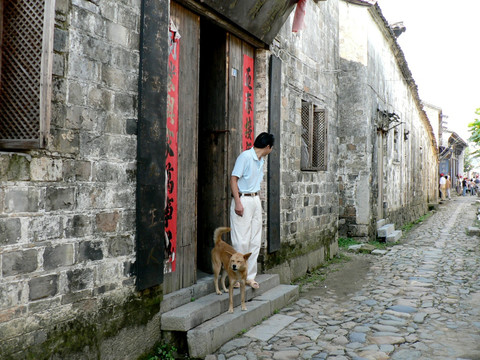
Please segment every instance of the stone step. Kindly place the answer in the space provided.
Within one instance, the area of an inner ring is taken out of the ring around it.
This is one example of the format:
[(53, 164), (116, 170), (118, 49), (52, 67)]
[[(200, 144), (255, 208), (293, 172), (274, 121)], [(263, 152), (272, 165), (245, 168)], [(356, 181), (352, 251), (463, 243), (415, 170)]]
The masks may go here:
[(214, 291), (213, 274), (205, 277), (198, 280), (196, 284), (193, 285), (186, 288), (183, 288), (172, 293), (165, 295), (161, 303), (160, 312), (164, 313), (183, 305), (190, 303), (194, 299), (198, 299), (206, 295), (213, 293)]
[(387, 237), (395, 231), (395, 227), (394, 224), (388, 224), (384, 225), (377, 230), (377, 237), (381, 238), (385, 238)]
[(290, 302), (298, 298), (299, 290), (298, 286), (290, 285), (279, 285), (246, 303), (247, 310), (243, 312), (239, 306), (235, 307), (233, 315), (225, 311), (218, 316), (207, 321), (187, 332), (187, 340), (189, 352), (189, 356), (195, 358), (205, 358), (205, 356), (214, 352), (227, 342), (233, 338), (239, 333), (262, 321), (266, 317), (270, 316), (277, 310), (285, 306)]
[(390, 235), (386, 237), (386, 242), (389, 243), (393, 243), (398, 241), (402, 236), (402, 231), (400, 230), (395, 230), (395, 231), (390, 234)]
[[(189, 302), (165, 312), (161, 316), (161, 330), (172, 331), (181, 331), (185, 332), (220, 314), (224, 313), (228, 310), (229, 302), (229, 297), (228, 292), (218, 296), (214, 291), (213, 276), (210, 277), (211, 289), (210, 293), (201, 297), (194, 297), (195, 301), (191, 301), (192, 297), (189, 298)], [(280, 284), (279, 274), (263, 274), (257, 276), (256, 281), (260, 284), (260, 289), (253, 289), (249, 286), (246, 286), (246, 301), (263, 294), (273, 288)], [(240, 289), (234, 289), (234, 306), (238, 306), (241, 300)]]
[(381, 220), (377, 220), (377, 224), (376, 226), (377, 230), (383, 226), (385, 225), (386, 221), (385, 219), (379, 219)]
[(472, 226), (467, 228), (467, 235), (471, 236), (476, 235), (480, 235), (480, 228)]

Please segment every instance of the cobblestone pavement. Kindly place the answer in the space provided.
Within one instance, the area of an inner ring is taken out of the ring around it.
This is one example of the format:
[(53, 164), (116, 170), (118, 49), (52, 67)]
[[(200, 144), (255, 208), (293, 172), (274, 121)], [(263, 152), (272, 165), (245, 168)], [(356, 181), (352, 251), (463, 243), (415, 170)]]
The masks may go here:
[(439, 207), (438, 211), (417, 227), (409, 232), (385, 255), (374, 258), (361, 286), (352, 293), (345, 296), (337, 296), (338, 292), (326, 292), (327, 296), (306, 297), (301, 295), (299, 300), (245, 333), (225, 344), (216, 354), (207, 356), (207, 360), (306, 359), (389, 359), (404, 360), (427, 359), (480, 359), (480, 256), (479, 237), (466, 235), (466, 228), (473, 225), (477, 210), (476, 197), (454, 197)]

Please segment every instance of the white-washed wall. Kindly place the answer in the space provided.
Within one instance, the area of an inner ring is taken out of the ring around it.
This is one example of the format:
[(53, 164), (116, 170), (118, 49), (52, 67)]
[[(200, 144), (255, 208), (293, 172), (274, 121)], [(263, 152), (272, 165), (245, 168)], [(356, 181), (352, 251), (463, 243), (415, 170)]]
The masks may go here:
[[(434, 188), (436, 168), (436, 149), (432, 131), (425, 113), (421, 107), (417, 90), (402, 54), (378, 7), (364, 7), (340, 1), (340, 52), (343, 71), (340, 75), (339, 130), (340, 143), (339, 160), (339, 177), (341, 189), (340, 211), (340, 235), (357, 237), (367, 239), (375, 236), (375, 223), (377, 219), (377, 194), (378, 190), (377, 171), (378, 167), (377, 148), (377, 120), (379, 112), (396, 113), (402, 122), (394, 128), (395, 123), (391, 123), (390, 130), (384, 134), (383, 152), (384, 156), (383, 172), (385, 212), (384, 216), (399, 225), (413, 220), (424, 214), (428, 208), (428, 203), (436, 200)], [(369, 195), (358, 196), (364, 192), (368, 191)]]

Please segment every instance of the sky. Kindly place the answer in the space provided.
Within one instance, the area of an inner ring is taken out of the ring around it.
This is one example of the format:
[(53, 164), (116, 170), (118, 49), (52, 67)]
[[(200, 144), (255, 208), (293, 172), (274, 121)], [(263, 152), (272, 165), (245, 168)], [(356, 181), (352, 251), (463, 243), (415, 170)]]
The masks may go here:
[(403, 52), (418, 89), (421, 100), (440, 108), (447, 117), (447, 128), (457, 133), (466, 141), (470, 135), (468, 128), (469, 123), (480, 117), (474, 113), (480, 106), (480, 0), (378, 0), (378, 4), (389, 24), (402, 21), (407, 30), (399, 36), (397, 40)]

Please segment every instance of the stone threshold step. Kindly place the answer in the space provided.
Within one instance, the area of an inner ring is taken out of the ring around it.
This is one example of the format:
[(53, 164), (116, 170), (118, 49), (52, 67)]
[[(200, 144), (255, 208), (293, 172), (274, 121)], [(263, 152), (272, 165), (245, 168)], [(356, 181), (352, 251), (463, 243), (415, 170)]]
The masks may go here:
[(206, 355), (211, 354), (221, 347), (225, 343), (233, 338), (239, 333), (259, 323), (266, 317), (270, 317), (277, 310), (282, 308), (292, 301), (298, 298), (299, 290), (298, 286), (292, 285), (279, 285), (246, 303), (247, 310), (243, 312), (239, 306), (235, 307), (233, 314), (225, 312), (216, 317), (211, 319), (192, 329), (187, 332), (187, 339), (189, 352), (189, 356), (195, 358), (205, 358)]
[[(193, 301), (166, 312), (161, 315), (161, 330), (168, 331), (187, 331), (214, 317), (227, 311), (229, 304), (229, 296), (227, 292), (221, 295), (217, 295), (214, 290), (209, 294), (201, 297)], [(256, 281), (260, 284), (260, 289), (253, 289), (249, 286), (246, 286), (246, 301), (259, 296), (280, 284), (279, 276), (276, 274), (263, 274), (257, 276)], [(241, 296), (240, 289), (234, 289), (234, 306), (240, 305)], [(211, 282), (213, 287), (213, 276)]]
[(386, 242), (389, 243), (393, 243), (398, 241), (402, 236), (402, 230), (394, 230), (390, 235), (386, 237)]
[(385, 225), (384, 225), (377, 230), (377, 237), (381, 238), (385, 238), (395, 231), (395, 225), (393, 224), (387, 224)]
[(160, 307), (160, 312), (164, 313), (181, 306), (189, 303), (194, 299), (197, 299), (214, 292), (213, 275), (209, 275), (205, 277), (198, 280), (197, 283), (185, 288), (180, 289), (171, 293), (164, 295)]
[(376, 226), (377, 230), (386, 224), (386, 220), (384, 219), (379, 219), (381, 220), (377, 220)]

